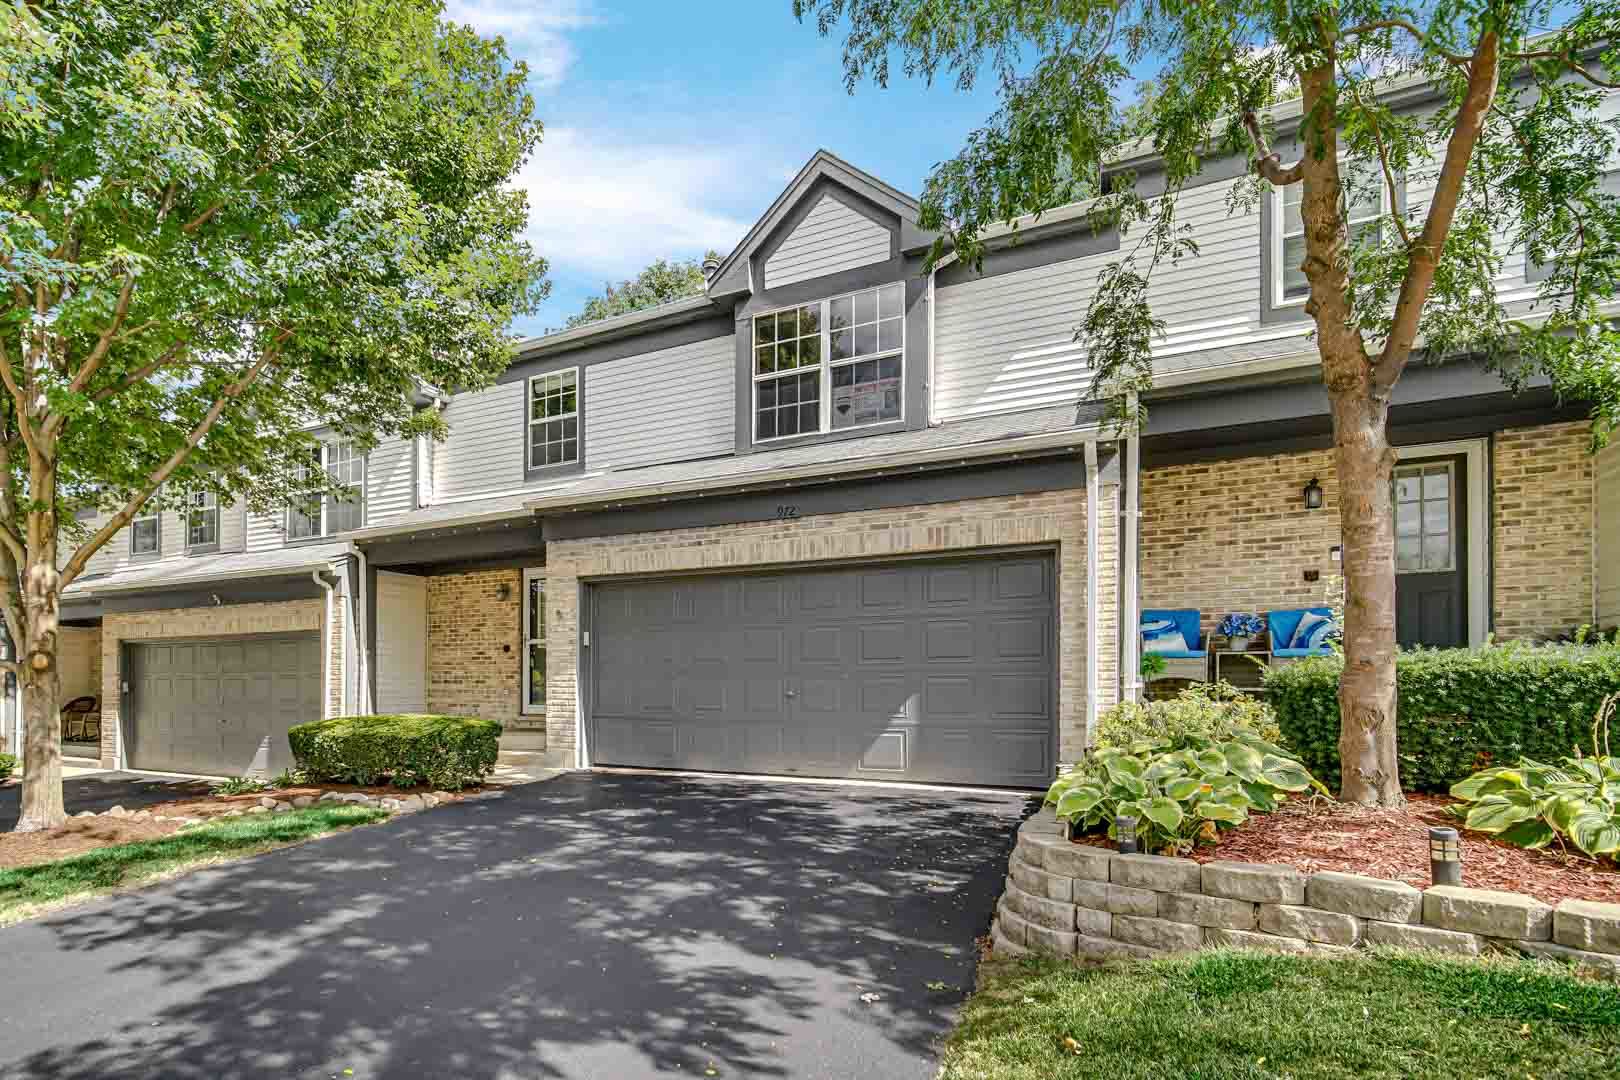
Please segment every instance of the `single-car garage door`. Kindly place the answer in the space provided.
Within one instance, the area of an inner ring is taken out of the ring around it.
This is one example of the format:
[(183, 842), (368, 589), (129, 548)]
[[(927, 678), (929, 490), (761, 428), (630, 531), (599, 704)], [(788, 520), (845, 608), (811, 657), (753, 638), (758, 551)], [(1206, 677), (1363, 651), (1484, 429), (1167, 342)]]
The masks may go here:
[(1046, 553), (807, 570), (596, 584), (589, 589), (589, 747), (592, 763), (1014, 786), (1044, 786), (1053, 773), (1055, 564)]
[(240, 776), (250, 771), (277, 774), (293, 764), (285, 735), (290, 726), (321, 717), (319, 634), (303, 633), (193, 641), (139, 643), (127, 645), (130, 690), (126, 731), (129, 765), (135, 769)]

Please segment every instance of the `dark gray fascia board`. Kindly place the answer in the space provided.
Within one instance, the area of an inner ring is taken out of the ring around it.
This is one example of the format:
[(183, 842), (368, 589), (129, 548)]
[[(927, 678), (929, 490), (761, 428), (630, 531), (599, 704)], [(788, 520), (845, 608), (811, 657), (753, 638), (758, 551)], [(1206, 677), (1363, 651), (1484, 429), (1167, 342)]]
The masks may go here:
[(729, 332), (730, 306), (711, 302), (680, 308), (663, 315), (640, 320), (621, 326), (605, 327), (598, 333), (559, 342), (539, 337), (526, 344), (496, 382), (510, 383), (553, 368), (590, 364), (703, 340)]
[[(208, 583), (196, 583), (104, 594), (85, 598), (65, 597), (62, 602), (63, 617), (77, 619), (95, 618), (105, 614), (295, 600), (319, 597), (322, 591), (305, 570), (297, 574), (225, 580)], [(94, 590), (94, 580), (83, 583), (88, 589)]]
[(527, 559), (526, 565), (540, 565), (544, 562), (542, 537), (539, 522), (532, 514), (497, 524), (475, 528), (429, 529), (416, 534), (357, 544), (365, 554), (369, 565), (376, 568), (389, 569), (446, 563), (462, 563), (521, 556)]

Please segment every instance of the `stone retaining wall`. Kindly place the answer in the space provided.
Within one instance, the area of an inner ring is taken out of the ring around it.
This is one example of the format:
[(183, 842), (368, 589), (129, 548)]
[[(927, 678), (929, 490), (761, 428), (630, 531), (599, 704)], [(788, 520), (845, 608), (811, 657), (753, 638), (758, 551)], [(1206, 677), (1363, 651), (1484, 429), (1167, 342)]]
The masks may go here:
[(992, 932), (994, 954), (1018, 955), (1035, 950), (1086, 959), (1153, 956), (1217, 946), (1250, 947), (1286, 952), (1341, 952), (1363, 945), (1391, 945), (1472, 956), (1493, 950), (1560, 959), (1620, 981), (1620, 905), (1567, 900), (1554, 907), (1521, 894), (1447, 886), (1420, 890), (1404, 882), (1333, 872), (1307, 875), (1285, 865), (1209, 862), (1140, 854), (1122, 855), (1103, 848), (1069, 842), (1049, 808), (1022, 824)]

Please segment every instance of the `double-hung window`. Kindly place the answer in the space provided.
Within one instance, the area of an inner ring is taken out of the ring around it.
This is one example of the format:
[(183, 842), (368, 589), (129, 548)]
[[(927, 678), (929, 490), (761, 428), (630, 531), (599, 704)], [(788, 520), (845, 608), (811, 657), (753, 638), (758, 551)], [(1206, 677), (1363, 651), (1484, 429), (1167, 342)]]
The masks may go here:
[(216, 492), (198, 490), (188, 493), (186, 507), (187, 549), (196, 552), (217, 550), (219, 542), (220, 514)]
[(528, 382), (528, 468), (535, 469), (578, 462), (580, 457), (579, 434), (579, 368), (534, 375)]
[(523, 576), (524, 589), (523, 612), (523, 694), (522, 711), (526, 713), (544, 713), (546, 708), (546, 635), (544, 569), (526, 569)]
[(287, 535), (289, 539), (298, 540), (332, 535), (361, 527), (364, 521), (364, 495), (365, 457), (350, 440), (323, 443), (312, 450), (309, 462), (302, 471), (305, 476), (314, 476), (324, 469), (334, 490), (329, 493), (314, 492), (297, 500), (288, 510)]
[(154, 557), (160, 555), (161, 510), (149, 509), (132, 519), (130, 526), (130, 552), (132, 557)]
[(756, 316), (753, 320), (753, 380), (754, 435), (757, 443), (902, 419), (903, 408), (905, 312), (904, 285), (893, 284)]
[[(1274, 190), (1278, 211), (1274, 219), (1274, 302), (1279, 304), (1303, 302), (1309, 295), (1309, 284), (1302, 268), (1306, 254), (1306, 241), (1302, 215), (1303, 183), (1293, 183)], [(1354, 169), (1345, 166), (1340, 172), (1345, 191), (1343, 202), (1347, 217), (1350, 246), (1354, 247), (1370, 231), (1376, 243), (1381, 218), (1389, 211), (1389, 193), (1381, 178), (1371, 179), (1357, 175)]]

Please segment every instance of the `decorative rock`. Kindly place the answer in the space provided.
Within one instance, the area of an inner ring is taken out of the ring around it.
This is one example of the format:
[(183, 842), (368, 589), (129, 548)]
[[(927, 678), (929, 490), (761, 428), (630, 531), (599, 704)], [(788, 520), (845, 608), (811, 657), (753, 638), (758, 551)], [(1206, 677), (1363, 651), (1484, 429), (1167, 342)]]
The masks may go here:
[(1423, 894), (1423, 920), (1426, 925), (1451, 930), (1496, 937), (1536, 941), (1551, 938), (1553, 909), (1549, 905), (1520, 894), (1455, 886), (1433, 886)]
[(1143, 854), (1113, 854), (1110, 860), (1110, 882), (1120, 885), (1163, 892), (1197, 892), (1201, 887), (1201, 868), (1191, 860)]
[(1411, 924), (1374, 921), (1367, 921), (1362, 928), (1366, 944), (1426, 950), (1468, 956), (1477, 956), (1480, 950), (1478, 937), (1472, 934)]
[(270, 813), (270, 809), (262, 804), (256, 804), (256, 805), (246, 808), (245, 813), (250, 814), (265, 814)]
[(441, 804), (446, 802), (453, 801), (455, 796), (447, 792), (440, 790), (436, 790), (431, 793), (432, 797), (436, 798)]
[(1569, 949), (1608, 954), (1620, 954), (1620, 905), (1581, 900), (1565, 900), (1556, 907), (1554, 914), (1553, 940)]
[(1506, 941), (1499, 944), (1511, 947), (1525, 954), (1539, 958), (1555, 960), (1572, 964), (1579, 968), (1614, 981), (1620, 981), (1620, 955), (1575, 949), (1550, 942), (1530, 941)]
[(1077, 937), (1076, 948), (1077, 957), (1090, 960), (1103, 961), (1117, 959), (1149, 959), (1162, 955), (1162, 951), (1102, 936), (1081, 934)]
[(1046, 847), (1043, 851), (1043, 868), (1047, 871), (1072, 878), (1100, 882), (1110, 881), (1110, 869), (1113, 853), (1101, 848), (1065, 841)]
[(1345, 946), (1354, 945), (1361, 937), (1361, 924), (1357, 917), (1305, 907), (1271, 904), (1262, 904), (1259, 910), (1259, 929), (1269, 934), (1299, 938), (1314, 942)]
[(294, 809), (293, 805), (289, 802), (283, 801), (277, 801), (272, 808), (273, 812), (280, 813), (289, 812)]
[(116, 805), (105, 812), (105, 815), (118, 818), (129, 816), (129, 812), (121, 805)]
[(1029, 894), (1067, 903), (1073, 900), (1073, 879), (1049, 873), (1032, 867), (1020, 860), (1015, 859), (1010, 862), (1009, 874), (1016, 886)]
[(375, 801), (372, 796), (362, 792), (350, 792), (340, 795), (340, 799), (345, 802), (360, 805), (368, 805)]
[(399, 799), (385, 797), (379, 800), (378, 805), (383, 809), (392, 811), (399, 810), (402, 804)]
[(85, 811), (81, 811), (73, 816), (77, 818), (83, 818), (94, 817), (97, 815), (92, 811), (87, 810)]
[(1419, 922), (1423, 907), (1422, 893), (1407, 883), (1330, 871), (1310, 875), (1306, 885), (1306, 902), (1309, 906), (1363, 918), (1395, 923), (1414, 923)]
[(1204, 943), (1210, 947), (1246, 948), (1288, 953), (1301, 953), (1309, 951), (1309, 946), (1302, 939), (1238, 930), (1209, 927), (1204, 930)]
[(291, 801), (292, 806), (296, 808), (305, 808), (314, 804), (316, 798), (306, 795), (294, 797)]
[(1081, 907), (1104, 911), (1115, 914), (1155, 917), (1159, 914), (1159, 894), (1150, 890), (1131, 888), (1094, 881), (1076, 879), (1073, 884), (1075, 902)]
[(426, 794), (421, 796), (425, 808), (433, 808), (440, 805), (440, 799), (434, 795), (430, 794)]
[(261, 796), (256, 803), (268, 810), (274, 810), (277, 800), (270, 796)]
[(418, 794), (412, 794), (400, 800), (402, 805), (402, 809), (409, 812), (419, 811), (425, 807), (422, 796)]
[(1213, 861), (1202, 865), (1201, 878), (1202, 893), (1212, 896), (1262, 903), (1299, 905), (1305, 902), (1305, 875), (1291, 867), (1272, 864), (1259, 864), (1224, 861)]
[(1196, 925), (1155, 918), (1119, 915), (1113, 918), (1112, 934), (1115, 939), (1155, 949), (1170, 951), (1189, 951), (1198, 949), (1203, 943), (1203, 929)]
[(1252, 902), (1192, 893), (1165, 893), (1160, 895), (1158, 903), (1158, 916), (1164, 919), (1206, 927), (1215, 927), (1241, 931), (1254, 929), (1256, 922), (1256, 905)]
[(131, 817), (136, 820), (150, 820), (153, 816), (151, 811), (143, 809), (132, 814)]
[(239, 817), (244, 815), (244, 811), (240, 809), (233, 809), (227, 811), (221, 816), (226, 817)]
[(328, 802), (343, 801), (343, 794), (335, 791), (327, 791), (319, 796), (317, 802)]
[(1026, 946), (1032, 950), (1063, 955), (1074, 955), (1076, 948), (1077, 934), (1071, 931), (1067, 932), (1048, 928), (1031, 923), (1026, 928)]

